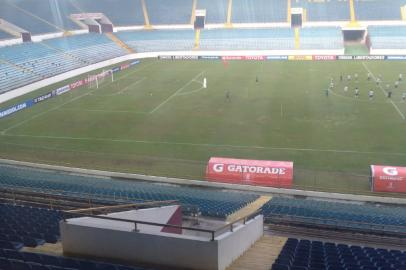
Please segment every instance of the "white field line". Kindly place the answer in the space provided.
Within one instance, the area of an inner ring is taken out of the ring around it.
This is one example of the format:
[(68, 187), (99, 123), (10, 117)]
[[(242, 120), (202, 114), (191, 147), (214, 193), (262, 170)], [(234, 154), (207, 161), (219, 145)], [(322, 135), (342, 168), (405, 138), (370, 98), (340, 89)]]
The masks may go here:
[(148, 78), (144, 77), (128, 85), (121, 90), (112, 94), (99, 94), (93, 93), (90, 95), (101, 97), (106, 97), (118, 95), (123, 93), (129, 90), (131, 87), (136, 85), (140, 83), (146, 79)]
[(120, 113), (137, 114), (149, 114), (149, 112), (143, 112), (124, 110), (110, 110), (92, 109), (87, 109), (69, 108), (60, 108), (57, 110), (62, 111), (74, 111), (89, 112), (93, 112), (110, 113)]
[(205, 71), (202, 71), (193, 78), (188, 82), (180, 88), (175, 91), (174, 93), (161, 103), (152, 110), (150, 112), (151, 114), (155, 112), (161, 108), (164, 105), (168, 102), (180, 92), (191, 83), (195, 81), (197, 78), (203, 74), (204, 74)]
[(88, 95), (92, 92), (87, 92), (83, 94), (67, 101), (52, 108), (39, 113), (28, 118), (9, 127), (1, 131), (1, 135), (5, 135), (6, 133), (7, 132), (28, 122), (41, 116), (46, 114), (50, 112), (58, 109), (65, 105), (66, 105), (83, 97)]
[(145, 69), (150, 66), (158, 62), (158, 60), (154, 61), (140, 68), (136, 69), (135, 70), (124, 75), (120, 77), (116, 80), (115, 81), (115, 82), (123, 79), (133, 74)]
[(180, 142), (158, 141), (137, 140), (129, 139), (98, 138), (86, 137), (55, 136), (37, 135), (13, 134), (1, 134), (1, 136), (6, 137), (24, 137), (28, 138), (49, 139), (60, 140), (83, 141), (96, 141), (113, 142), (124, 143), (145, 144), (176, 145), (187, 146), (200, 147), (223, 148), (246, 149), (269, 150), (291, 151), (314, 152), (328, 152), (335, 153), (358, 154), (369, 155), (374, 154), (385, 155), (402, 156), (406, 156), (406, 153), (398, 152), (384, 152), (362, 151), (350, 150), (328, 149), (304, 148), (297, 148), (275, 147), (261, 146), (251, 145), (239, 145), (217, 144), (200, 143)]
[[(401, 112), (397, 105), (391, 100), (393, 99), (389, 99), (390, 102), (399, 114), (403, 120), (406, 120), (406, 119), (405, 115)], [(376, 81), (376, 77), (370, 70), (365, 63), (366, 62), (362, 62), (362, 64), (367, 72), (369, 72), (375, 81)], [(381, 84), (380, 82), (379, 87), (381, 89), (385, 96), (387, 96), (387, 92), (384, 89)]]
[[(62, 107), (85, 96), (93, 93), (96, 89), (95, 90), (88, 92), (85, 93), (79, 96), (69, 100), (68, 101), (63, 103), (48, 110), (41, 112), (11, 126), (1, 131), (0, 134), (3, 135), (7, 132), (30, 121), (39, 117), (46, 114), (47, 113), (58, 109)], [(153, 64), (157, 63), (159, 61), (155, 61), (151, 63), (150, 63), (145, 66), (125, 75), (119, 78), (114, 82), (116, 82), (125, 78), (128, 76), (133, 74), (144, 69)]]
[(118, 92), (117, 93), (117, 94), (121, 94), (127, 91), (132, 87), (142, 82), (146, 79), (148, 78), (144, 77), (140, 78), (142, 79), (135, 81), (137, 82), (132, 83), (129, 85), (125, 87), (121, 90)]
[(192, 94), (200, 91), (205, 88), (203, 87), (199, 87), (201, 88), (198, 88), (194, 90), (181, 93), (178, 93), (177, 96), (180, 96)]
[[(36, 149), (40, 149), (52, 151), (58, 151), (67, 152), (82, 153), (98, 155), (122, 156), (126, 156), (137, 157), (152, 160), (163, 161), (161, 160), (170, 161), (177, 161), (185, 163), (194, 164), (204, 164), (206, 163), (196, 160), (185, 159), (175, 158), (161, 157), (145, 155), (141, 155), (125, 153), (119, 153), (90, 151), (86, 150), (69, 149), (65, 149), (58, 147), (53, 147), (36, 145), (28, 144), (21, 144), (17, 143), (3, 142), (0, 141), (0, 144), (7, 145), (18, 146), (28, 148)], [(69, 164), (71, 163), (66, 163)]]

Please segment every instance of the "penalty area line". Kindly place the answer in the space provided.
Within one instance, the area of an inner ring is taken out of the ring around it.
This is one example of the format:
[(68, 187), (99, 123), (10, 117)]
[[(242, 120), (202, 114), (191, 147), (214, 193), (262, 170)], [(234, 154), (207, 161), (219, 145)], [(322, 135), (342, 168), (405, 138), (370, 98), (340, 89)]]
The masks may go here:
[(193, 78), (188, 82), (180, 88), (178, 89), (171, 95), (165, 100), (157, 106), (152, 110), (151, 109), (150, 114), (154, 113), (155, 112), (161, 108), (164, 105), (168, 102), (180, 92), (190, 84), (196, 80), (197, 78), (203, 74), (204, 74), (205, 71), (202, 71)]
[[(392, 104), (395, 109), (404, 121), (406, 119), (405, 115), (401, 112), (397, 105), (389, 98), (390, 103)], [(376, 77), (370, 70), (365, 63), (366, 62), (362, 62), (362, 64), (366, 71), (370, 73), (374, 80), (376, 81), (377, 78)], [(379, 87), (381, 89), (385, 96), (387, 96), (387, 92), (383, 89), (380, 82)]]
[(0, 132), (1, 135), (6, 135), (7, 132), (28, 122), (41, 116), (53, 111), (57, 110), (66, 105), (79, 99), (89, 95), (89, 94), (94, 91), (90, 91), (69, 100), (50, 109), (44, 111), (32, 116), (5, 129)]
[(15, 134), (0, 134), (0, 136), (7, 137), (21, 137), (43, 139), (65, 140), (78, 141), (98, 141), (107, 142), (130, 143), (138, 144), (171, 145), (184, 146), (201, 147), (222, 148), (245, 149), (270, 150), (290, 151), (309, 152), (328, 152), (332, 153), (355, 154), (369, 155), (373, 154), (382, 155), (403, 156), (406, 156), (406, 153), (396, 152), (385, 152), (363, 151), (350, 150), (328, 149), (304, 148), (271, 147), (267, 146), (245, 145), (213, 144), (203, 143), (177, 142), (159, 141), (136, 140), (130, 139), (97, 138), (87, 137), (78, 137), (56, 136), (37, 135)]

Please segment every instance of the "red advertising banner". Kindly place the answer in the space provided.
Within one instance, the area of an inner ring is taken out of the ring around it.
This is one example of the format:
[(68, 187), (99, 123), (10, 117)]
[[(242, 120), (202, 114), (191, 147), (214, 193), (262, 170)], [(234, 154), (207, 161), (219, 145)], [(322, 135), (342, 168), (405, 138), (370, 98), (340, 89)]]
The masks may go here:
[(335, 60), (338, 58), (334, 55), (314, 55), (313, 58), (313, 60), (318, 61), (330, 61)]
[(218, 182), (223, 182), (237, 184), (255, 185), (276, 187), (291, 188), (293, 181), (293, 162), (287, 161), (252, 160), (238, 159), (215, 157), (211, 157), (208, 163), (206, 171), (206, 177), (209, 181)]
[(260, 61), (268, 59), (265, 57), (267, 56), (257, 55), (259, 56), (252, 55), (254, 56), (222, 56), (221, 59), (224, 60), (260, 60)]
[(379, 165), (371, 165), (371, 187), (372, 191), (379, 192), (389, 192), (406, 193), (406, 167), (383, 166)]
[(85, 80), (79, 80), (75, 82), (70, 84), (70, 89), (73, 90), (84, 85), (85, 85)]
[(123, 70), (128, 68), (131, 66), (128, 64), (124, 64), (120, 66), (120, 69)]

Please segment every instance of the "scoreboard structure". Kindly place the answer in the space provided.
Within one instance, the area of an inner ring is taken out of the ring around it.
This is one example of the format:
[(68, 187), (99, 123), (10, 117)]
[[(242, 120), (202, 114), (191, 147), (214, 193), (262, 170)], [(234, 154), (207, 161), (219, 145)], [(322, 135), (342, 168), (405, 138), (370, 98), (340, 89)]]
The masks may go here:
[(204, 29), (205, 27), (206, 14), (206, 10), (200, 9), (199, 9), (195, 11), (195, 15), (194, 28), (195, 30), (200, 29)]

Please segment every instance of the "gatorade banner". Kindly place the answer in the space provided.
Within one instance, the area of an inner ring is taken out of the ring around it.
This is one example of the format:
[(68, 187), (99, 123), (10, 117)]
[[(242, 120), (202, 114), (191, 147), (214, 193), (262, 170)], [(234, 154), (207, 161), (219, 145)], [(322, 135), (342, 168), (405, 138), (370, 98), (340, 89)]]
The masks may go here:
[(290, 55), (292, 56), (288, 56), (288, 60), (301, 61), (309, 61), (313, 60), (313, 56), (311, 55)]
[(252, 160), (224, 158), (218, 157), (211, 157), (208, 163), (206, 171), (206, 177), (209, 181), (218, 182), (223, 182), (237, 184), (241, 184), (265, 186), (288, 188), (292, 188), (293, 178), (293, 162), (287, 161)]
[(371, 187), (372, 191), (377, 192), (389, 192), (406, 193), (406, 167), (383, 166), (379, 165), (371, 165)]

